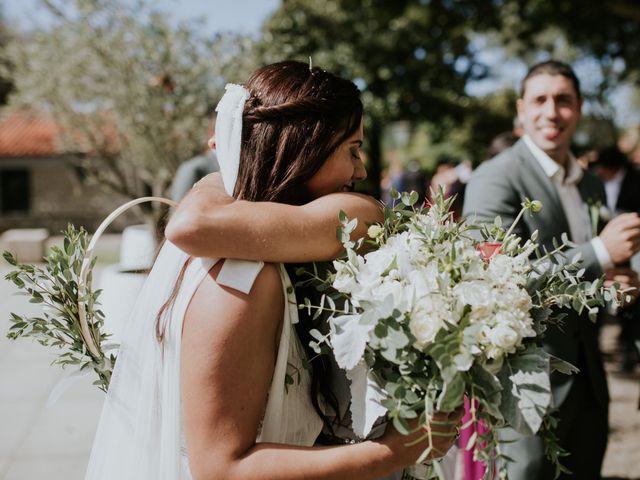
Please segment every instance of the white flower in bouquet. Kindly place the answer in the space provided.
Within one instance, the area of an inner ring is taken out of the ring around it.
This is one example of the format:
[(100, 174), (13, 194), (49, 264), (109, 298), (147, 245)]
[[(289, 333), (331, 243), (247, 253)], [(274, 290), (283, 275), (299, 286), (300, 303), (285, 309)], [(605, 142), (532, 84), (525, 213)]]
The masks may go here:
[(334, 288), (346, 294), (352, 294), (358, 288), (356, 275), (361, 262), (364, 263), (361, 258), (356, 257), (357, 264), (355, 265), (343, 262), (334, 262), (333, 264), (336, 271), (334, 282)]
[(519, 287), (511, 283), (498, 288), (494, 288), (494, 292), (497, 304), (501, 307), (507, 309), (512, 309), (514, 306), (518, 311), (527, 312), (531, 309), (533, 305), (531, 297), (524, 287)]
[(494, 308), (495, 298), (492, 285), (483, 280), (472, 280), (462, 282), (454, 286), (453, 291), (459, 304), (463, 309), (466, 305), (472, 308), (470, 314), (473, 320), (480, 321), (491, 315)]
[(502, 285), (524, 285), (526, 282), (526, 276), (528, 273), (528, 260), (519, 256), (513, 257), (502, 254), (496, 254), (491, 259), (488, 265), (487, 272), (488, 276), (495, 284)]
[(500, 358), (506, 354), (515, 352), (516, 346), (520, 344), (523, 337), (507, 323), (499, 323), (492, 327), (483, 327), (483, 334), (486, 339), (486, 348), (485, 353), (488, 359), (496, 359)]
[(406, 278), (407, 282), (412, 286), (415, 293), (418, 297), (426, 294), (439, 291), (438, 278), (438, 267), (437, 263), (432, 261), (428, 263), (421, 269), (415, 269), (409, 272)]
[(438, 293), (431, 293), (421, 297), (416, 303), (413, 310), (410, 315), (409, 328), (415, 339), (414, 345), (416, 349), (422, 350), (433, 342), (436, 336), (441, 329), (446, 329), (447, 325), (456, 324), (459, 318), (452, 310), (448, 297)]

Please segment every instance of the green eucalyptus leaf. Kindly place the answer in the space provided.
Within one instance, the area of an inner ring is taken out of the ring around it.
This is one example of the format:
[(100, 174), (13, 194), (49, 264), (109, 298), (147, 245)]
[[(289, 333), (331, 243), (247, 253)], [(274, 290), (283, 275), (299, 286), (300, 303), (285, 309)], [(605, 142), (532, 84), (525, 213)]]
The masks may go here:
[(462, 375), (458, 373), (449, 381), (445, 383), (441, 394), (438, 398), (436, 408), (442, 412), (452, 412), (463, 404), (464, 399), (463, 398), (465, 387), (465, 383)]
[(406, 420), (405, 419), (398, 416), (395, 416), (392, 418), (392, 422), (395, 429), (400, 433), (404, 435), (409, 435), (411, 432), (410, 428)]
[(502, 400), (500, 409), (510, 426), (522, 434), (531, 435), (535, 434), (542, 424), (543, 419), (551, 406), (551, 389), (549, 377), (549, 358), (547, 353), (540, 348), (535, 347), (517, 356), (505, 360), (506, 366), (499, 372), (498, 377), (502, 386)]
[(556, 371), (568, 375), (579, 373), (579, 369), (570, 363), (555, 356), (548, 353), (549, 359), (550, 372)]

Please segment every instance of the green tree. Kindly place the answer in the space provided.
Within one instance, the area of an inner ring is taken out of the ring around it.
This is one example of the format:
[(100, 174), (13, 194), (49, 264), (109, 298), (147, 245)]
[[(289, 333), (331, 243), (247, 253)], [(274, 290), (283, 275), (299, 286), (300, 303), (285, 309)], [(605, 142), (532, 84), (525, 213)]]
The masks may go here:
[(371, 193), (377, 194), (381, 159), (380, 144), (384, 125), (397, 119), (428, 120), (437, 124), (450, 119), (455, 125), (463, 120), (469, 100), (463, 90), (468, 80), (484, 77), (487, 69), (477, 61), (471, 38), (470, 26), (487, 27), (485, 20), (492, 7), (492, 1), (440, 0), (423, 1), (411, 0), (386, 1), (374, 0), (329, 0), (322, 2), (310, 0), (284, 0), (281, 6), (264, 25), (263, 57), (269, 61), (291, 58), (306, 60), (310, 55), (314, 63), (355, 81), (362, 90), (367, 116), (365, 127), (370, 160)]
[(497, 2), (500, 7), (494, 26), (486, 31), (493, 40), (493, 44), (503, 46), (507, 57), (523, 59), (528, 64), (551, 57), (566, 61), (588, 72), (582, 80), (588, 80), (584, 93), (589, 105), (589, 115), (602, 126), (606, 126), (608, 135), (615, 134), (614, 118), (616, 112), (611, 102), (612, 94), (621, 86), (637, 90), (640, 86), (640, 44), (637, 40), (640, 35), (640, 4), (635, 0), (584, 0), (578, 3), (570, 0), (502, 0)]
[(322, 2), (307, 0), (283, 0), (282, 5), (265, 24), (263, 56), (268, 62), (292, 57), (304, 61), (311, 55), (314, 63), (355, 80), (362, 90), (367, 113), (366, 134), (371, 161), (370, 176), (377, 185), (380, 162), (381, 131), (385, 124), (400, 119), (428, 123), (433, 145), (460, 152), (465, 151), (476, 160), (481, 159), (487, 141), (510, 125), (515, 108), (496, 97), (512, 100), (499, 92), (486, 98), (472, 99), (464, 92), (468, 82), (483, 78), (495, 65), (485, 65), (479, 60), (484, 45), (478, 39), (489, 39), (489, 45), (503, 48), (506, 53), (505, 59), (518, 58), (529, 64), (552, 55), (573, 63), (595, 62), (597, 81), (586, 91), (592, 115), (601, 119), (611, 119), (614, 114), (610, 101), (612, 91), (623, 83), (639, 84), (640, 78), (640, 7), (636, 0), (585, 0), (581, 2), (570, 0), (405, 0), (394, 1), (370, 0), (329, 0)]
[(6, 104), (8, 96), (12, 89), (13, 85), (11, 80), (12, 76), (12, 70), (7, 58), (7, 54), (6, 49), (11, 35), (6, 23), (4, 16), (3, 4), (0, 4), (0, 105)]
[(579, 49), (595, 58), (606, 68), (612, 68), (621, 79), (629, 79), (640, 84), (640, 44), (637, 40), (640, 33), (640, 4), (635, 0), (583, 0), (578, 3), (571, 0), (502, 0), (495, 2), (499, 8), (492, 30), (497, 33), (502, 43), (515, 53), (522, 55), (537, 49), (551, 51), (563, 36), (570, 47)]
[[(50, 28), (23, 34), (8, 46), (9, 59), (13, 65), (16, 91), (10, 98), (12, 108), (51, 112), (62, 127), (65, 151), (77, 153), (88, 180), (128, 199), (148, 195), (165, 195), (178, 164), (204, 149), (210, 111), (221, 95), (225, 82), (242, 80), (253, 68), (252, 41), (244, 37), (223, 35), (208, 40), (199, 33), (198, 25), (191, 23), (172, 27), (166, 15), (153, 10), (142, 1), (130, 7), (120, 0), (48, 0), (43, 3), (56, 20)], [(143, 214), (150, 223), (156, 224), (163, 213), (162, 206), (146, 204)]]

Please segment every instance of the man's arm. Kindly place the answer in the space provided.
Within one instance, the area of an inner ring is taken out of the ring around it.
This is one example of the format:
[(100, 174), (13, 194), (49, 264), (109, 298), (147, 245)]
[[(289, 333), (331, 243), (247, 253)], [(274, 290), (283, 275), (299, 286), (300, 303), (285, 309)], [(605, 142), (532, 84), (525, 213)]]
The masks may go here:
[(350, 218), (358, 218), (358, 226), (352, 234), (353, 238), (365, 236), (368, 225), (382, 220), (382, 208), (379, 202), (368, 196), (352, 193), (338, 193), (325, 196), (304, 205), (297, 206), (268, 202), (252, 202), (236, 200), (226, 195), (219, 174), (212, 174), (200, 181), (183, 200), (170, 220), (165, 231), (166, 238), (192, 256), (219, 258), (234, 258), (272, 262), (298, 262), (332, 260), (343, 250), (336, 236), (336, 229), (339, 225), (338, 215), (341, 210)]

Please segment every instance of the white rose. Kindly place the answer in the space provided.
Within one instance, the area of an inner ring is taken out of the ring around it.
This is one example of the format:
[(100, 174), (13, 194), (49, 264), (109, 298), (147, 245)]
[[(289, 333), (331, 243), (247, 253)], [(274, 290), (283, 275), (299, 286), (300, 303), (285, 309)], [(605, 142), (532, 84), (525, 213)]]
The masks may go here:
[(522, 338), (528, 337), (534, 337), (537, 335), (533, 327), (533, 320), (529, 315), (526, 319), (518, 321), (519, 333)]
[(462, 306), (467, 305), (471, 306), (475, 317), (482, 317), (488, 315), (492, 309), (494, 301), (494, 297), (491, 286), (486, 282), (479, 280), (463, 282), (456, 285), (453, 290), (454, 294), (459, 302)]
[(388, 245), (386, 245), (377, 250), (366, 254), (364, 258), (365, 263), (364, 267), (360, 269), (359, 278), (360, 282), (364, 284), (370, 283), (382, 276), (383, 272), (387, 271), (391, 265), (395, 262), (396, 255), (396, 251)]
[(500, 311), (495, 314), (495, 325), (501, 325), (510, 328), (518, 334), (518, 339), (517, 344), (519, 345), (523, 337), (531, 337), (535, 336), (535, 332), (532, 327), (533, 321), (530, 315), (526, 312), (516, 309), (512, 310), (504, 310)]
[(437, 277), (438, 273), (437, 265), (433, 262), (422, 268), (414, 269), (407, 274), (407, 283), (412, 286), (415, 293), (418, 298), (430, 293), (438, 291)]
[(416, 338), (415, 347), (421, 349), (433, 342), (438, 332), (448, 324), (455, 324), (458, 320), (449, 308), (449, 304), (445, 296), (438, 294), (429, 294), (419, 299), (411, 315), (409, 326), (412, 333)]
[(532, 308), (532, 301), (527, 291), (522, 288), (505, 286), (495, 290), (496, 303), (506, 309), (511, 309), (515, 308), (522, 311), (527, 312)]
[(393, 252), (397, 269), (401, 277), (406, 277), (409, 273), (413, 271), (420, 262), (421, 258), (420, 251), (421, 242), (415, 235), (408, 232), (403, 232), (389, 238), (385, 247)]
[(459, 261), (464, 262), (466, 268), (463, 270), (461, 279), (464, 281), (472, 280), (485, 277), (485, 272), (486, 264), (480, 257), (474, 248), (472, 253), (465, 250), (464, 258)]
[[(488, 333), (488, 338), (492, 345), (493, 346), (505, 353), (512, 353), (517, 345), (521, 340), (517, 332), (508, 326), (500, 324), (492, 328)], [(497, 358), (497, 356), (492, 356), (486, 355), (490, 358)]]
[(437, 334), (444, 325), (442, 321), (436, 317), (431, 315), (414, 315), (411, 319), (409, 325), (411, 333), (415, 336), (416, 340), (414, 344), (415, 347), (421, 350), (433, 342)]
[(524, 285), (526, 281), (527, 261), (524, 257), (512, 257), (502, 254), (496, 254), (491, 260), (487, 268), (487, 274), (495, 283), (503, 285)]
[(420, 265), (424, 263), (425, 255), (423, 251), (424, 242), (421, 236), (415, 233), (413, 233), (408, 236), (407, 242), (406, 249), (410, 262), (415, 265)]
[(405, 312), (409, 309), (407, 296), (408, 290), (401, 282), (386, 279), (377, 286), (371, 289), (371, 299), (384, 299), (390, 295), (393, 297), (393, 303), (394, 307), (403, 312)]

